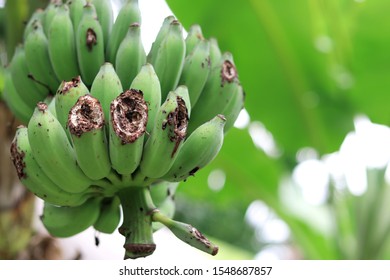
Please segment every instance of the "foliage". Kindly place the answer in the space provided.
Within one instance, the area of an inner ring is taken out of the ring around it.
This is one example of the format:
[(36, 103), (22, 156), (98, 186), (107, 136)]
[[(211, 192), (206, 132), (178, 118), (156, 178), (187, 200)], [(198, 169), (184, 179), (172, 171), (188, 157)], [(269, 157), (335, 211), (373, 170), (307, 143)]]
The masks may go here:
[[(365, 202), (367, 194), (359, 198), (348, 193), (339, 194), (335, 189), (324, 209), (319, 210), (306, 205), (306, 217), (295, 215), (287, 204), (294, 204), (292, 197), (282, 201), (280, 196), (282, 181), (289, 176), (297, 163), (295, 155), (305, 147), (314, 148), (321, 156), (338, 150), (346, 134), (353, 129), (353, 120), (356, 115), (365, 114), (374, 122), (389, 125), (390, 120), (387, 108), (390, 96), (387, 92), (390, 86), (388, 77), (390, 64), (389, 48), (390, 40), (386, 33), (390, 23), (385, 14), (390, 5), (389, 1), (319, 0), (280, 1), (262, 0), (227, 1), (217, 0), (182, 1), (167, 0), (170, 8), (187, 29), (193, 24), (199, 23), (206, 38), (216, 37), (222, 50), (232, 52), (246, 93), (246, 109), (249, 113), (252, 123), (259, 122), (272, 133), (280, 154), (276, 156), (257, 149), (248, 133), (251, 127), (241, 130), (231, 131), (227, 136), (223, 149), (212, 165), (181, 185), (182, 196), (198, 201), (210, 201), (216, 209), (223, 209), (226, 216), (240, 208), (242, 218), (249, 203), (255, 200), (263, 200), (290, 226), (295, 244), (300, 250), (300, 257), (312, 259), (369, 258), (384, 258), (383, 254), (371, 247), (371, 252), (358, 252), (363, 245), (371, 246), (369, 241), (360, 239), (356, 223), (362, 228), (371, 225), (354, 211), (352, 206), (359, 208), (360, 203), (369, 203), (368, 209), (374, 209), (373, 202)], [(226, 183), (222, 190), (216, 192), (206, 188), (209, 172), (221, 168), (226, 174)], [(222, 234), (217, 230), (219, 225), (207, 227), (207, 232), (234, 243), (234, 235)], [(338, 234), (338, 230), (347, 230), (352, 238), (347, 243)], [(325, 219), (330, 226), (325, 230), (315, 225), (318, 219)], [(237, 220), (229, 220), (229, 223), (242, 224)], [(378, 239), (368, 234), (367, 238)], [(387, 232), (381, 236), (386, 240)], [(381, 188), (374, 184), (373, 189)]]

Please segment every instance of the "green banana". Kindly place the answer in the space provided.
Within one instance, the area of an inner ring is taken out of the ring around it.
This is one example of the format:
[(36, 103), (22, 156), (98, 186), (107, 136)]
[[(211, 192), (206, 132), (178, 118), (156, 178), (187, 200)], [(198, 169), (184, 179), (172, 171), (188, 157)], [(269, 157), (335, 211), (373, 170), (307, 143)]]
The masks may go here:
[(210, 72), (210, 45), (209, 41), (203, 40), (199, 40), (193, 48), (193, 51), (186, 56), (183, 69), (179, 81), (179, 85), (186, 85), (188, 89), (190, 96), (191, 106), (194, 107), (205, 85)]
[(89, 195), (88, 193), (74, 194), (66, 192), (57, 186), (45, 173), (37, 163), (33, 155), (29, 141), (27, 127), (23, 126), (18, 126), (15, 136), (11, 144), (10, 153), (11, 151), (11, 159), (16, 169), (18, 177), (24, 186), (38, 197), (52, 204), (63, 206), (77, 206), (83, 204), (88, 199)]
[(29, 106), (34, 107), (38, 101), (42, 100), (49, 94), (50, 90), (42, 85), (31, 75), (27, 65), (26, 57), (24, 49), (22, 45), (18, 45), (15, 49), (15, 52), (9, 67), (12, 78), (16, 90)]
[(185, 141), (176, 158), (171, 168), (163, 178), (165, 180), (175, 182), (183, 181), (208, 164), (214, 159), (222, 147), (224, 135), (224, 127), (226, 120), (223, 115), (218, 115), (211, 120), (198, 127)]
[(99, 232), (110, 234), (114, 232), (117, 228), (120, 222), (121, 218), (121, 214), (120, 201), (119, 197), (116, 196), (108, 198), (104, 198), (101, 203), (99, 216), (97, 220), (92, 226)]
[(168, 31), (166, 35), (162, 41), (154, 59), (152, 63), (154, 67), (156, 73), (159, 78), (161, 86), (162, 100), (164, 100), (169, 92), (177, 87), (183, 67), (184, 63), (185, 55), (185, 43), (182, 32), (182, 25), (176, 20), (174, 20), (170, 23)]
[(88, 94), (86, 94), (78, 99), (75, 105), (70, 109), (67, 123), (67, 127), (71, 136), (73, 147), (75, 151), (78, 165), (87, 177), (93, 180), (98, 180), (107, 176), (111, 170), (111, 165), (108, 152), (108, 146), (104, 126), (105, 124), (103, 111), (100, 102), (95, 98)]
[(218, 66), (220, 61), (222, 57), (222, 53), (219, 47), (218, 42), (216, 38), (211, 38), (209, 39), (210, 45), (210, 68), (212, 69), (217, 66)]
[(200, 25), (196, 24), (195, 24), (191, 26), (190, 27), (187, 36), (185, 40), (186, 46), (186, 56), (188, 56), (193, 50), (196, 45), (201, 41), (205, 40), (203, 36), (203, 34)]
[[(153, 202), (161, 213), (170, 218), (173, 218), (175, 211), (175, 203), (174, 199), (175, 193), (179, 183), (173, 182), (162, 181), (151, 185), (150, 190), (151, 195)], [(153, 228), (154, 232), (163, 227), (163, 225), (159, 223), (152, 223)]]
[(23, 34), (23, 41), (25, 41), (28, 35), (34, 28), (33, 26), (37, 23), (35, 22), (40, 22), (42, 25), (42, 18), (43, 18), (45, 14), (43, 9), (39, 8), (35, 10), (28, 21), (24, 29)]
[(142, 159), (140, 165), (140, 170), (143, 175), (150, 178), (160, 178), (170, 169), (186, 136), (186, 130), (188, 123), (188, 115), (186, 105), (182, 98), (177, 96), (174, 92), (170, 92), (167, 98), (158, 110), (151, 134), (145, 144)]
[(47, 104), (48, 105), (48, 109), (53, 115), (53, 116), (57, 118), (56, 110), (55, 106), (56, 100), (56, 96), (54, 96), (50, 95), (46, 97), (43, 102)]
[(146, 63), (141, 69), (132, 82), (130, 86), (131, 89), (141, 90), (143, 94), (144, 99), (148, 106), (148, 120), (146, 130), (149, 135), (152, 130), (154, 123), (156, 114), (161, 104), (161, 93), (160, 82), (155, 72), (153, 67), (150, 63)]
[(46, 7), (44, 11), (44, 13), (41, 20), (45, 34), (48, 36), (49, 32), (50, 26), (54, 18), (56, 17), (58, 9), (62, 4), (62, 1), (60, 0), (50, 0), (49, 4)]
[(88, 86), (90, 87), (96, 75), (105, 61), (103, 32), (100, 24), (97, 19), (97, 15), (94, 6), (88, 2), (83, 8), (83, 12), (76, 34), (76, 48), (79, 67), (83, 81)]
[(78, 206), (72, 207), (68, 207), (56, 206), (51, 204), (47, 202), (44, 203), (43, 212), (40, 218), (43, 224), (47, 230), (52, 236), (61, 238), (70, 237), (82, 232), (94, 224), (97, 220), (99, 216), (100, 210), (100, 203), (101, 199), (95, 198), (91, 198), (84, 203)]
[(112, 101), (110, 108), (109, 131), (109, 150), (112, 167), (114, 169), (120, 174), (125, 175), (130, 175), (136, 170), (139, 165), (142, 155), (144, 140), (144, 136), (148, 119), (148, 108), (141, 91), (131, 89), (124, 92)]
[(31, 73), (35, 79), (43, 84), (50, 89), (50, 93), (54, 94), (58, 88), (59, 82), (50, 62), (48, 47), (48, 41), (46, 36), (43, 30), (42, 24), (38, 21), (32, 24), (33, 30), (29, 32), (24, 44), (25, 53), (27, 65)]
[(128, 89), (131, 83), (142, 67), (146, 61), (146, 53), (141, 39), (140, 26), (138, 23), (133, 23), (129, 28), (127, 33), (120, 45), (117, 52), (116, 57), (115, 65), (116, 71), (122, 83), (123, 88)]
[(99, 100), (102, 106), (106, 122), (108, 122), (110, 115), (110, 104), (119, 94), (123, 92), (123, 88), (122, 87), (121, 82), (112, 64), (107, 62), (101, 66), (101, 67), (92, 84), (90, 92), (92, 96), (93, 96)]
[(113, 18), (113, 8), (111, 2), (112, 1), (102, 0), (92, 0), (92, 3), (95, 7), (98, 19), (101, 25), (102, 31), (103, 31), (104, 45), (106, 47), (108, 42), (109, 36), (111, 32), (114, 19)]
[(56, 96), (55, 108), (56, 110), (56, 117), (58, 121), (61, 125), (65, 131), (67, 126), (68, 121), (68, 117), (70, 109), (74, 106), (78, 99), (82, 96), (89, 93), (89, 90), (83, 82), (80, 76), (78, 76), (69, 81), (63, 81), (57, 91)]
[(26, 103), (24, 97), (19, 94), (16, 89), (9, 71), (5, 71), (4, 84), (4, 88), (2, 97), (5, 101), (7, 105), (12, 112), (19, 121), (24, 124), (27, 124), (29, 120), (33, 113), (34, 107)]
[(68, 5), (69, 9), (69, 13), (75, 33), (77, 33), (77, 30), (83, 14), (83, 7), (87, 4), (87, 0), (69, 0), (65, 3)]
[(174, 96), (179, 97), (182, 99), (186, 108), (187, 113), (187, 118), (190, 118), (191, 116), (191, 109), (192, 105), (191, 103), (188, 89), (186, 85), (179, 85), (173, 92)]
[(77, 164), (76, 155), (68, 139), (65, 131), (57, 119), (49, 112), (47, 104), (39, 102), (36, 107), (32, 116), (28, 124), (28, 138), (30, 143), (34, 158), (50, 179), (65, 191), (72, 193), (81, 193), (87, 190), (92, 182), (81, 170)]
[(106, 52), (106, 61), (111, 62), (113, 65), (115, 62), (117, 51), (128, 30), (129, 26), (133, 23), (137, 22), (137, 23), (141, 24), (141, 16), (139, 7), (138, 0), (127, 0), (123, 7), (122, 6), (120, 10), (112, 27), (112, 28), (107, 45)]
[(160, 28), (154, 41), (151, 46), (150, 50), (147, 56), (147, 62), (154, 64), (156, 59), (157, 53), (160, 47), (161, 43), (167, 34), (169, 29), (170, 24), (175, 20), (175, 16), (167, 16), (164, 20)]
[(211, 70), (209, 77), (193, 110), (191, 117), (191, 122), (189, 123), (188, 132), (190, 134), (199, 126), (212, 118), (218, 114), (222, 114), (230, 102), (241, 88), (241, 86), (238, 77), (237, 71), (233, 62), (232, 55), (229, 53), (224, 53), (219, 65)]
[(48, 43), (50, 60), (57, 77), (60, 80), (70, 80), (74, 77), (78, 76), (79, 72), (75, 39), (75, 35), (69, 12), (69, 8), (64, 4), (59, 7), (55, 16), (51, 22), (48, 32)]
[(230, 102), (222, 113), (226, 118), (226, 123), (224, 128), (225, 134), (233, 127), (236, 120), (242, 109), (244, 108), (245, 94), (242, 87), (240, 85), (239, 88), (236, 94)]

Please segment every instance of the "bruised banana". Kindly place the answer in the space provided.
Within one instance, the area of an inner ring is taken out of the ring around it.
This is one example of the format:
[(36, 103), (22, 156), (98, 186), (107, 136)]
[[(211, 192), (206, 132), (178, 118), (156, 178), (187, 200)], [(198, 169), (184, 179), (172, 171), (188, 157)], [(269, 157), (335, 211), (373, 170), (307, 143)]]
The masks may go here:
[(99, 100), (87, 94), (78, 99), (75, 105), (70, 109), (67, 123), (67, 127), (71, 136), (73, 147), (75, 151), (78, 165), (87, 177), (93, 180), (99, 180), (105, 178), (111, 172), (111, 165), (108, 150), (108, 145), (104, 128), (105, 124), (103, 111)]
[(200, 96), (194, 108), (189, 125), (188, 130), (190, 135), (197, 127), (219, 114), (223, 113), (225, 109), (238, 93), (241, 89), (242, 91), (236, 68), (233, 62), (232, 55), (229, 53), (225, 53), (222, 57), (218, 65), (212, 69)]
[(10, 150), (11, 154), (11, 159), (16, 169), (18, 177), (24, 186), (38, 197), (52, 204), (63, 206), (77, 206), (83, 204), (88, 199), (89, 195), (87, 192), (79, 194), (68, 193), (60, 188), (49, 178), (38, 164), (33, 156), (28, 137), (27, 127), (21, 126), (17, 128), (15, 136), (11, 144)]
[(98, 219), (100, 212), (100, 204), (101, 198), (90, 198), (85, 202), (81, 205), (72, 207), (58, 206), (49, 203), (45, 201), (43, 209), (43, 212), (41, 216), (41, 220), (47, 230), (52, 236), (61, 238), (70, 237), (82, 232), (94, 224)]
[(103, 31), (97, 17), (96, 11), (93, 5), (88, 2), (83, 8), (81, 18), (75, 34), (77, 55), (80, 72), (84, 82), (88, 86), (90, 87), (96, 75), (99, 71), (105, 60)]
[(179, 85), (186, 85), (190, 94), (191, 106), (194, 107), (205, 85), (209, 75), (210, 71), (210, 45), (209, 41), (203, 40), (199, 40), (194, 46), (192, 52), (186, 56), (182, 72), (179, 81)]
[(132, 82), (129, 88), (142, 91), (144, 99), (147, 104), (148, 108), (148, 120), (146, 130), (149, 135), (154, 124), (156, 114), (160, 106), (161, 102), (161, 93), (160, 82), (155, 72), (153, 67), (150, 63), (146, 63), (141, 69)]
[(63, 81), (57, 91), (56, 96), (55, 106), (56, 112), (56, 117), (59, 123), (60, 123), (64, 130), (66, 130), (68, 119), (69, 112), (70, 110), (81, 96), (89, 93), (87, 86), (83, 82), (80, 76), (78, 76), (69, 81)]
[(170, 92), (167, 98), (158, 111), (156, 117), (154, 125), (150, 136), (145, 144), (144, 150), (140, 166), (141, 173), (147, 177), (152, 178), (160, 178), (169, 170), (175, 159), (186, 135), (186, 131), (188, 123), (188, 113), (186, 105), (182, 98), (178, 96), (173, 92)]
[(126, 175), (132, 174), (137, 168), (140, 162), (143, 150), (144, 138), (146, 128), (146, 124), (148, 120), (148, 108), (141, 91), (131, 89), (124, 92), (112, 101), (110, 108), (109, 129), (109, 151), (112, 168), (116, 170), (119, 174)]
[(27, 65), (31, 74), (38, 81), (49, 89), (51, 94), (54, 94), (58, 88), (59, 82), (51, 64), (50, 61), (48, 46), (48, 41), (43, 29), (42, 25), (40, 21), (37, 21), (32, 24), (32, 29), (27, 36), (24, 43), (25, 49), (25, 53)]
[(185, 141), (176, 158), (171, 168), (163, 178), (168, 181), (177, 182), (185, 180), (190, 176), (192, 176), (199, 170), (211, 162), (216, 156), (222, 147), (224, 135), (224, 127), (226, 120), (223, 115), (218, 115), (211, 120), (198, 127)]
[(81, 193), (87, 190), (93, 181), (87, 177), (78, 166), (75, 153), (69, 141), (65, 131), (57, 119), (49, 112), (47, 104), (39, 102), (28, 124), (28, 137), (31, 147), (33, 155), (38, 164), (45, 172), (50, 179), (63, 190), (72, 193)]

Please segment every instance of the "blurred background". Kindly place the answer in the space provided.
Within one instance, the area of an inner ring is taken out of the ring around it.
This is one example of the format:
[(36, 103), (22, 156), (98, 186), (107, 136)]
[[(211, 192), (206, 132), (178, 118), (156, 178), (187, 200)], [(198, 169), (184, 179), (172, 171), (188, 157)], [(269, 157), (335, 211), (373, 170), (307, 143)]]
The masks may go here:
[[(177, 210), (175, 218), (195, 226), (221, 247), (216, 259), (390, 259), (390, 170), (388, 166), (390, 158), (390, 22), (388, 16), (390, 2), (386, 0), (293, 0), (280, 1), (262, 0), (197, 0), (138, 0), (144, 20), (141, 28), (145, 49), (149, 49), (165, 17), (174, 14), (187, 30), (192, 24), (199, 23), (206, 38), (216, 38), (222, 51), (232, 52), (246, 96), (246, 104), (233, 129), (227, 134), (220, 154), (210, 165), (180, 185), (176, 196)], [(122, 236), (97, 234), (92, 229), (68, 239), (54, 239), (47, 235), (39, 220), (42, 203), (20, 186), (9, 158), (9, 145), (18, 122), (0, 99), (0, 259), (123, 259)], [(5, 67), (12, 56), (15, 46), (21, 41), (24, 24), (34, 10), (47, 5), (48, 0), (2, 0), (0, 4), (0, 64)], [(177, 240), (163, 228), (155, 234), (157, 250), (150, 258), (164, 258), (168, 253), (170, 258), (211, 258)], [(3, 88), (2, 68), (0, 72), (0, 90)], [(120, 0), (113, 1), (114, 8), (122, 5)], [(99, 246), (94, 245), (96, 236), (99, 240)]]

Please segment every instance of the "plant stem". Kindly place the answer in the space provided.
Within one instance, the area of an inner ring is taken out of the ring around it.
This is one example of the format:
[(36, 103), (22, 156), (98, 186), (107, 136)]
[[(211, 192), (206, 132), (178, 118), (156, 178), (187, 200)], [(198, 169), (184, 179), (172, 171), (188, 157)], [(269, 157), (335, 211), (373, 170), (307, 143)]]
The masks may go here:
[(153, 240), (152, 215), (155, 208), (150, 195), (150, 191), (148, 187), (128, 187), (119, 191), (118, 195), (121, 202), (123, 213), (123, 222), (118, 231), (126, 238), (124, 246), (126, 251), (124, 259), (135, 259), (141, 257), (145, 257), (152, 254), (156, 247)]

